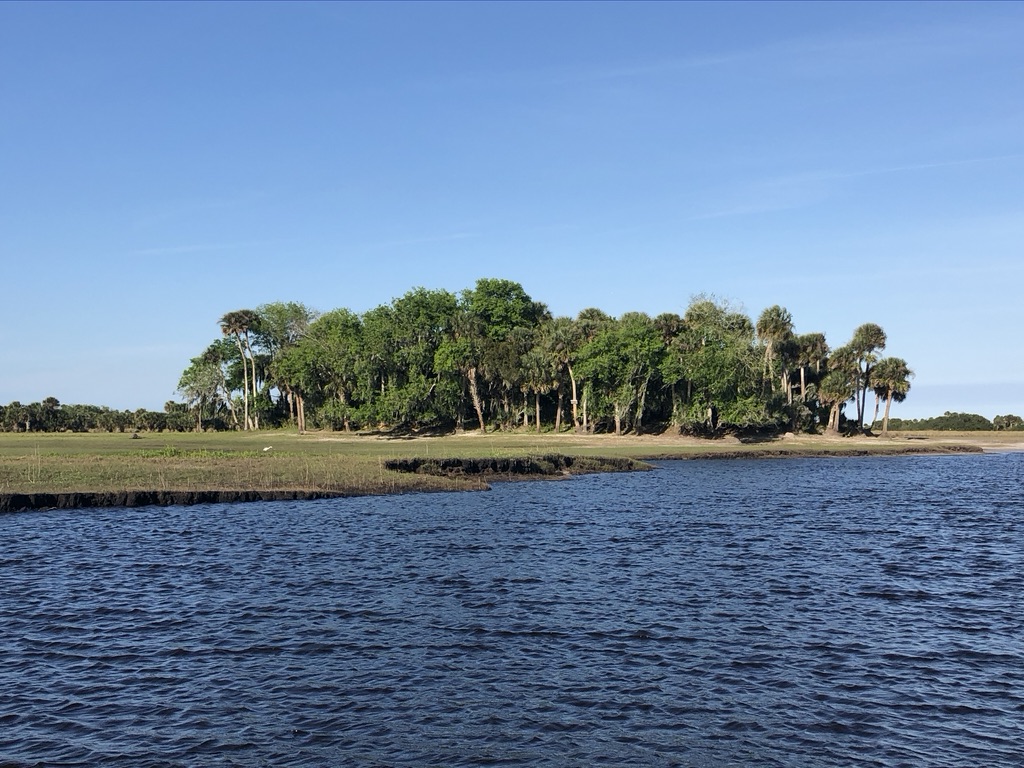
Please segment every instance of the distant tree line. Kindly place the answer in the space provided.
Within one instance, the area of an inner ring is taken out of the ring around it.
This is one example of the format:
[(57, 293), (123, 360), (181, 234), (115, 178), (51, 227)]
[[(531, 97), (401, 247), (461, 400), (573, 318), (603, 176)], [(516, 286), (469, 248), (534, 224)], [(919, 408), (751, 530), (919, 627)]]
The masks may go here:
[(186, 405), (172, 401), (165, 404), (164, 413), (143, 409), (120, 411), (101, 406), (73, 404), (61, 404), (55, 397), (49, 397), (42, 401), (25, 404), (15, 401), (5, 406), (0, 405), (0, 432), (92, 432), (189, 431), (195, 428), (194, 419)]
[[(255, 429), (291, 424), (304, 429), (416, 431), (423, 430), (516, 429), (624, 434), (676, 429), (693, 435), (730, 431), (857, 431), (875, 420), (883, 406), (882, 431), (886, 430), (890, 405), (906, 398), (913, 373), (902, 358), (880, 356), (888, 341), (882, 328), (871, 322), (858, 327), (847, 344), (831, 350), (822, 333), (796, 334), (791, 314), (779, 305), (766, 309), (756, 321), (726, 303), (707, 296), (696, 296), (682, 315), (629, 312), (617, 318), (591, 307), (573, 317), (556, 317), (513, 281), (483, 278), (461, 293), (419, 288), (361, 315), (343, 308), (320, 314), (299, 303), (275, 303), (227, 312), (219, 320), (221, 335), (190, 362), (177, 384), (195, 429)], [(874, 394), (874, 418), (868, 411)]]
[(901, 431), (918, 430), (953, 431), (1002, 431), (1007, 430), (1024, 431), (1024, 419), (1015, 415), (998, 415), (991, 421), (979, 414), (947, 412), (941, 416), (923, 419), (890, 419), (889, 429)]

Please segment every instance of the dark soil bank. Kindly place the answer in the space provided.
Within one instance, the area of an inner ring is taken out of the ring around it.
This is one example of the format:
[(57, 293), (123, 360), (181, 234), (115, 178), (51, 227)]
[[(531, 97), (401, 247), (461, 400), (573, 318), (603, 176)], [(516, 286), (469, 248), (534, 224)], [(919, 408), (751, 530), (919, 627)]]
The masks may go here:
[(550, 476), (574, 473), (629, 471), (648, 468), (646, 464), (626, 458), (588, 457), (577, 457), (554, 454), (549, 455), (506, 458), (445, 458), (437, 459), (415, 458), (390, 460), (384, 463), (386, 468), (394, 471), (442, 476), (471, 475), (483, 475), (498, 478), (502, 476)]
[(96, 507), (122, 507), (165, 506), (287, 500), (312, 500), (352, 495), (339, 492), (292, 490), (273, 491), (206, 490), (202, 491), (136, 491), (89, 493), (85, 492), (73, 493), (0, 494), (0, 512), (12, 512), (39, 509), (66, 509)]

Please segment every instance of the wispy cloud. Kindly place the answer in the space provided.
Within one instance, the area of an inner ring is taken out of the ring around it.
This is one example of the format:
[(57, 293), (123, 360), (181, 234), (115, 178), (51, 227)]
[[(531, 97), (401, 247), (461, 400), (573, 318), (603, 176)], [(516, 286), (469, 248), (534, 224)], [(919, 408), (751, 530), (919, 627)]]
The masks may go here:
[(1000, 162), (1024, 160), (1024, 153), (1003, 155), (918, 163), (893, 166), (887, 166), (846, 171), (831, 171), (808, 174), (808, 178), (817, 178), (821, 180), (839, 180), (843, 179), (929, 170), (962, 166), (979, 165)]
[(613, 84), (621, 81), (661, 77), (693, 71), (704, 70), (744, 61), (757, 55), (757, 50), (749, 50), (699, 56), (669, 57), (648, 60), (626, 61), (613, 65), (562, 67), (544, 67), (484, 72), (468, 72), (440, 81), (432, 81), (423, 84), (431, 87), (478, 88), (503, 88), (515, 90), (549, 87)]
[(1014, 53), (1019, 45), (1019, 30), (999, 19), (979, 19), (973, 23), (924, 22), (914, 21), (881, 31), (850, 34), (819, 35), (783, 41), (763, 50), (783, 58), (791, 54), (795, 62), (812, 56), (819, 74), (832, 77), (839, 66), (860, 73), (867, 68), (873, 70), (934, 65), (945, 60), (951, 61), (989, 54), (1003, 49)]
[(367, 249), (380, 250), (403, 247), (413, 245), (448, 242), (472, 239), (480, 237), (479, 233), (465, 232), (459, 232), (443, 235), (415, 237), (411, 238), (398, 240), (382, 241), (366, 245)]
[(169, 222), (184, 218), (193, 217), (203, 214), (248, 206), (265, 197), (263, 193), (252, 191), (244, 191), (236, 194), (219, 197), (189, 199), (174, 201), (162, 206), (159, 210), (152, 212), (137, 219), (133, 224), (135, 229), (145, 229)]
[(909, 21), (883, 30), (852, 33), (840, 32), (791, 37), (734, 48), (691, 55), (626, 60), (610, 64), (526, 69), (469, 73), (447, 81), (448, 86), (525, 87), (573, 85), (664, 77), (734, 67), (820, 79), (848, 73), (860, 77), (867, 71), (903, 71), (907, 68), (933, 66), (942, 61), (956, 61), (1001, 50), (1015, 52), (1019, 42), (1018, 28), (997, 19), (980, 19), (974, 24)]
[(793, 201), (775, 201), (767, 200), (761, 203), (739, 204), (732, 206), (725, 206), (685, 216), (682, 220), (692, 222), (737, 217), (790, 210), (801, 208), (811, 204), (811, 200)]
[(194, 244), (171, 246), (160, 246), (135, 250), (130, 253), (134, 256), (167, 256), (186, 255), (264, 247), (269, 243), (253, 241), (251, 242)]
[(684, 217), (685, 222), (752, 215), (798, 209), (824, 201), (837, 192), (844, 181), (871, 177), (914, 173), (951, 168), (975, 166), (998, 163), (1018, 162), (1024, 159), (1024, 153), (1010, 154), (871, 167), (856, 169), (815, 170), (769, 178), (749, 181), (719, 195), (719, 202), (705, 210)]
[(757, 55), (758, 50), (752, 50), (728, 52), (723, 54), (659, 59), (645, 62), (628, 63), (617, 66), (570, 70), (550, 74), (549, 81), (553, 84), (569, 84), (592, 81), (614, 80), (670, 74), (711, 68), (735, 63), (750, 59)]
[(754, 215), (799, 209), (821, 202), (829, 196), (825, 178), (820, 174), (798, 174), (747, 182), (718, 194), (717, 199), (704, 210), (699, 210), (685, 217), (683, 221), (700, 221)]

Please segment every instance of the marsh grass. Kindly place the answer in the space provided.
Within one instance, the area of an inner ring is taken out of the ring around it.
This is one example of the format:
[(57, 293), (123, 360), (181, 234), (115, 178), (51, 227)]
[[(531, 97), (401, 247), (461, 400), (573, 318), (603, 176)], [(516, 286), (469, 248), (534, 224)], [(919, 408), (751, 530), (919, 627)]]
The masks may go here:
[(0, 493), (51, 493), (132, 491), (265, 490), (310, 490), (357, 494), (375, 494), (422, 490), (461, 490), (485, 487), (483, 480), (470, 477), (447, 477), (407, 474), (386, 469), (385, 461), (400, 458), (508, 458), (559, 453), (580, 457), (669, 458), (715, 454), (840, 455), (854, 451), (894, 452), (952, 443), (1018, 444), (1024, 437), (1002, 438), (1002, 433), (975, 434), (917, 433), (884, 440), (867, 438), (849, 439), (802, 437), (747, 444), (731, 439), (705, 441), (666, 435), (633, 437), (559, 435), (530, 433), (468, 434), (425, 438), (392, 438), (324, 433), (299, 435), (295, 432), (277, 431), (250, 433), (143, 433), (138, 441), (125, 434), (0, 434)]
[(142, 435), (143, 444), (122, 434), (0, 434), (0, 493), (53, 493), (131, 491), (263, 490), (307, 490), (359, 494), (395, 493), (416, 490), (447, 490), (485, 487), (484, 481), (408, 475), (384, 469), (384, 460), (413, 454), (412, 444), (367, 438), (336, 441), (282, 432), (256, 434), (232, 433), (184, 435), (170, 433)]

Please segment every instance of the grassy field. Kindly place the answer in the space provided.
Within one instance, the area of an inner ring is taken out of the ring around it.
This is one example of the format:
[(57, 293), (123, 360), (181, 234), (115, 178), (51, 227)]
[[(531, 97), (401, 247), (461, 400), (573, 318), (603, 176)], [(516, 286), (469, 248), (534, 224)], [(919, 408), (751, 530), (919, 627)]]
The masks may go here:
[(1024, 449), (1024, 433), (899, 433), (888, 439), (793, 436), (760, 442), (742, 442), (733, 438), (701, 440), (676, 436), (585, 436), (524, 433), (468, 434), (441, 437), (391, 438), (324, 433), (297, 434), (293, 430), (251, 433), (143, 433), (135, 440), (128, 434), (0, 434), (0, 493), (101, 493), (113, 491), (308, 490), (363, 494), (393, 493), (420, 490), (465, 490), (485, 487), (483, 479), (471, 476), (437, 477), (388, 471), (385, 461), (397, 458), (502, 458), (555, 453), (584, 457), (668, 458), (710, 455), (832, 455), (940, 450), (972, 445), (989, 450)]

